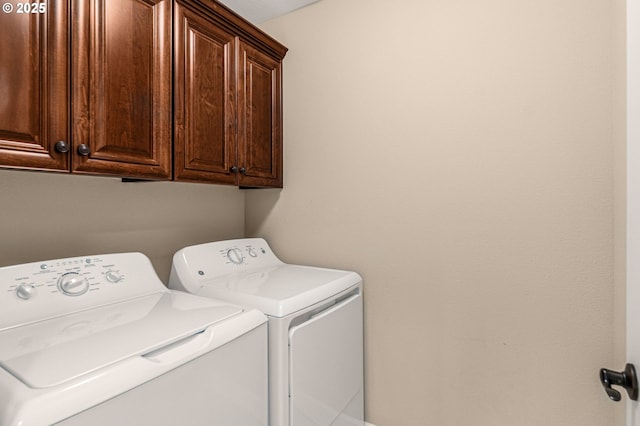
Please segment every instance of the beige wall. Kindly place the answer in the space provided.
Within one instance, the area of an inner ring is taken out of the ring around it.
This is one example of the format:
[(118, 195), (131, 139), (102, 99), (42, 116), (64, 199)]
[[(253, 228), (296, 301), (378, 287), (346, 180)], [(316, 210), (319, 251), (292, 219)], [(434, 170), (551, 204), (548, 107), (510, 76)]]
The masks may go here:
[(183, 246), (219, 239), (243, 237), (244, 231), (244, 196), (238, 188), (169, 182), (152, 182), (122, 183), (120, 179), (5, 170), (0, 171), (0, 266), (71, 256), (117, 252), (140, 251), (150, 257), (161, 279), (166, 283), (168, 279), (173, 253)]
[(598, 383), (598, 368), (613, 363), (613, 129), (620, 100), (614, 96), (614, 24), (622, 13), (607, 0), (485, 0), (408, 0), (393, 2), (378, 0), (325, 0), (264, 25), (265, 29), (290, 48), (285, 64), (285, 190), (249, 191), (246, 196), (246, 234), (265, 236), (285, 261), (347, 268), (359, 271), (365, 279), (366, 375), (366, 419), (379, 426), (600, 426), (613, 424), (614, 405), (608, 401)]
[[(626, 125), (627, 112), (626, 107), (627, 92), (626, 77), (626, 36), (626, 0), (613, 0), (613, 45), (612, 49), (613, 81), (613, 159), (614, 163), (613, 176), (614, 216), (614, 316), (613, 325), (614, 347), (614, 358), (610, 365), (614, 368), (622, 370), (627, 361), (626, 350), (626, 260), (627, 256), (626, 251), (626, 212), (627, 208), (626, 199), (626, 144), (627, 140)], [(614, 426), (625, 426), (625, 404), (616, 404), (614, 415)]]
[(285, 261), (357, 269), (365, 278), (367, 420), (379, 426), (596, 426), (624, 424), (620, 409), (606, 400), (596, 377), (600, 366), (621, 367), (624, 356), (624, 246), (624, 100), (622, 0), (485, 0), (405, 0), (391, 3), (378, 0), (325, 0), (264, 25), (266, 30), (291, 48), (285, 62), (285, 190), (243, 191), (230, 187), (159, 182), (125, 184), (116, 179), (0, 170), (0, 266), (57, 257), (132, 250), (146, 253), (166, 283), (172, 254), (181, 246), (220, 239), (259, 235), (267, 238)]

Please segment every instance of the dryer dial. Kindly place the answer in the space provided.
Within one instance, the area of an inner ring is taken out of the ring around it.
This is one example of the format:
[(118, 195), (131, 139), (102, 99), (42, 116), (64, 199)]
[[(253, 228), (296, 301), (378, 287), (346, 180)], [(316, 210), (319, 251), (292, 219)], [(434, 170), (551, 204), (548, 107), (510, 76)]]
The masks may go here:
[(243, 255), (240, 249), (236, 248), (232, 248), (232, 249), (227, 250), (227, 257), (231, 262), (235, 264), (239, 264), (243, 263), (244, 259)]
[(66, 295), (73, 296), (78, 296), (84, 294), (89, 289), (89, 284), (86, 278), (76, 272), (69, 272), (64, 274), (59, 278), (58, 283), (58, 287), (61, 292)]

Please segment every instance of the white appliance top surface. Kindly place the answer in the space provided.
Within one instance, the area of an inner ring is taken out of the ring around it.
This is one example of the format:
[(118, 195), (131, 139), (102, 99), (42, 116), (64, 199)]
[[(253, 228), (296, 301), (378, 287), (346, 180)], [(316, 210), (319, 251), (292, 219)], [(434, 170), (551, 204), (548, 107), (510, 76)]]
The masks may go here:
[(229, 301), (239, 304), (256, 308), (269, 316), (283, 317), (334, 296), (358, 283), (360, 279), (356, 273), (352, 272), (293, 265), (282, 265), (251, 272), (236, 274), (202, 283), (201, 290), (195, 294)]
[[(78, 258), (45, 262), (0, 268), (0, 283), (6, 291), (0, 291), (0, 312), (13, 314), (14, 318), (0, 322), (0, 366), (31, 388), (44, 388), (55, 386), (133, 356), (145, 354), (198, 333), (212, 325), (243, 312), (242, 308), (226, 303), (168, 290), (158, 279), (147, 258), (140, 254), (125, 254), (96, 256), (89, 258)], [(33, 291), (24, 293), (19, 287), (27, 283)], [(65, 288), (72, 294), (66, 294), (60, 287), (69, 283), (70, 276), (75, 279)], [(80, 284), (88, 287), (80, 294)], [(79, 276), (87, 280), (83, 284), (78, 281)]]
[(215, 242), (185, 248), (176, 253), (169, 287), (183, 289), (198, 295), (220, 299), (255, 308), (270, 316), (283, 317), (334, 296), (360, 283), (362, 279), (356, 272), (286, 264), (277, 259), (263, 238), (248, 239)]
[(69, 315), (0, 332), (0, 365), (33, 389), (55, 386), (133, 356), (143, 355), (204, 330), (208, 327), (242, 312), (241, 308), (212, 300), (176, 292), (167, 291)]

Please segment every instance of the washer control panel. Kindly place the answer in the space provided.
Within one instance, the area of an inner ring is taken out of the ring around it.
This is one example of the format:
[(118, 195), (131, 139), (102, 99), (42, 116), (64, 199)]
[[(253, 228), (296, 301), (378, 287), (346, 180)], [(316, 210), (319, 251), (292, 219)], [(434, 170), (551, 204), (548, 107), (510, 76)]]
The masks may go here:
[(166, 288), (159, 279), (148, 258), (140, 253), (123, 253), (50, 260), (0, 268), (0, 313), (0, 329), (49, 318), (111, 303), (159, 291), (165, 291)]

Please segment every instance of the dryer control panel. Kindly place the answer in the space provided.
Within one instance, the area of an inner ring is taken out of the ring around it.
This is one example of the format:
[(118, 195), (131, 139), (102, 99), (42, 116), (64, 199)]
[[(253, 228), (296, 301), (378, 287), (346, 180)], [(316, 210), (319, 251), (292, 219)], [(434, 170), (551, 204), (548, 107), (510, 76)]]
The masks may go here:
[[(284, 264), (275, 255), (265, 240), (261, 238), (240, 239), (212, 242), (183, 248), (174, 254), (170, 283), (174, 283), (173, 288), (194, 292), (196, 288), (196, 282), (205, 281), (222, 277), (233, 274), (250, 272)], [(181, 281), (180, 277), (187, 277), (191, 279)]]
[(272, 261), (275, 257), (265, 241), (265, 244), (247, 242), (246, 240), (241, 240), (239, 244), (222, 244), (217, 247), (209, 247), (211, 251), (217, 250), (221, 259), (226, 259), (226, 264), (231, 266), (232, 269), (234, 267), (230, 265), (241, 265), (258, 267), (266, 262)]
[(166, 291), (147, 257), (140, 253), (121, 253), (50, 260), (0, 268), (0, 310), (3, 314), (0, 318), (0, 330), (31, 322), (80, 311), (115, 302), (160, 291)]

